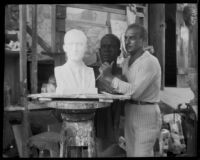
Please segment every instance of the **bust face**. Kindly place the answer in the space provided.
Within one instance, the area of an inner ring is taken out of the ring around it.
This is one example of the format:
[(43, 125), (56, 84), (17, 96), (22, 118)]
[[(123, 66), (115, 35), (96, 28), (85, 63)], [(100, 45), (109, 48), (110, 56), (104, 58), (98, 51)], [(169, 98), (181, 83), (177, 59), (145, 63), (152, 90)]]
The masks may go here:
[(69, 59), (75, 61), (82, 61), (83, 58), (85, 54), (87, 41), (86, 37), (81, 31), (75, 30), (71, 30), (69, 34), (67, 34), (66, 38), (65, 36), (63, 48), (66, 53), (66, 54), (68, 58)]
[(191, 6), (185, 6), (183, 10), (183, 18), (185, 22), (185, 23), (188, 27), (191, 26), (195, 25), (195, 24), (197, 21), (197, 9), (195, 5)]

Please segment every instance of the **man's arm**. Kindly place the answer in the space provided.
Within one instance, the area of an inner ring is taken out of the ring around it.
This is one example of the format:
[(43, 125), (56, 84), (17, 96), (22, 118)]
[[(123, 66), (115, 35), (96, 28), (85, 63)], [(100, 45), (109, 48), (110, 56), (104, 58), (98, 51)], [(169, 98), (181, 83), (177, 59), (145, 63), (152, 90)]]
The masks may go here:
[(158, 70), (157, 66), (151, 61), (150, 61), (144, 65), (140, 68), (140, 70), (136, 76), (134, 81), (132, 83), (130, 82), (125, 82), (117, 78), (116, 77), (112, 79), (111, 85), (117, 92), (122, 93), (128, 95), (130, 95), (135, 98), (138, 98), (154, 79), (157, 74)]

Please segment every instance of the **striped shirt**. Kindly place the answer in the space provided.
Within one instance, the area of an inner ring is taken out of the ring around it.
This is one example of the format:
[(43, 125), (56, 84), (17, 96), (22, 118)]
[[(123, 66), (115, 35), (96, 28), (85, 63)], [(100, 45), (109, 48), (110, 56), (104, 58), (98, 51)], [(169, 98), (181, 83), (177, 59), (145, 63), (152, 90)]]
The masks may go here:
[(113, 79), (111, 84), (114, 89), (118, 92), (123, 94), (130, 95), (132, 99), (140, 101), (153, 102), (159, 102), (160, 100), (159, 91), (160, 93), (161, 77), (161, 68), (158, 59), (147, 51), (145, 51), (139, 58), (135, 60), (136, 61), (129, 66), (128, 65), (128, 64), (130, 57), (126, 58), (123, 63), (122, 68), (122, 72), (125, 77), (126, 77), (128, 82), (125, 82), (116, 77)]

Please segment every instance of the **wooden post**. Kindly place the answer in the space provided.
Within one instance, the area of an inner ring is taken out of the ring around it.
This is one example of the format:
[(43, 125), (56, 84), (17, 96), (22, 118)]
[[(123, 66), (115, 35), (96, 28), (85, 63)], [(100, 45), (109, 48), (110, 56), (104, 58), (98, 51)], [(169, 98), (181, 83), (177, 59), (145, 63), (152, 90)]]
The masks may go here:
[(56, 51), (56, 5), (52, 5), (51, 8), (51, 49), (52, 53), (55, 53)]
[(110, 13), (107, 13), (107, 19), (106, 24), (108, 27), (108, 33), (111, 34), (112, 34), (111, 21), (111, 17)]
[(149, 25), (148, 23), (149, 31), (149, 45), (151, 45), (154, 47), (155, 51), (155, 55), (158, 59), (160, 63), (161, 67), (162, 74), (161, 79), (161, 90), (165, 89), (164, 88), (165, 80), (164, 82), (165, 72), (165, 5), (163, 4), (149, 4)]
[[(146, 7), (144, 9), (144, 26), (147, 32), (147, 36), (148, 34), (148, 4), (146, 4)], [(146, 45), (148, 45), (148, 37), (147, 40)]]
[(32, 54), (31, 58), (32, 56), (31, 67), (31, 93), (37, 93), (37, 86), (38, 82), (37, 77), (38, 79), (37, 72), (38, 69), (37, 64), (37, 5), (32, 5)]
[[(51, 51), (50, 47), (37, 33), (37, 37), (38, 43), (45, 51), (50, 53)], [(26, 30), (27, 28), (27, 33), (32, 36), (32, 30), (27, 24), (26, 28), (27, 26)]]
[(19, 9), (20, 13), (19, 18), (19, 23), (20, 33), (19, 37), (20, 41), (20, 89), (21, 103), (24, 108), (25, 108), (23, 116), (23, 139), (24, 137), (22, 144), (23, 157), (28, 157), (27, 138), (28, 140), (28, 108), (26, 95), (27, 93), (27, 62), (26, 45), (26, 17), (26, 5), (19, 5)]

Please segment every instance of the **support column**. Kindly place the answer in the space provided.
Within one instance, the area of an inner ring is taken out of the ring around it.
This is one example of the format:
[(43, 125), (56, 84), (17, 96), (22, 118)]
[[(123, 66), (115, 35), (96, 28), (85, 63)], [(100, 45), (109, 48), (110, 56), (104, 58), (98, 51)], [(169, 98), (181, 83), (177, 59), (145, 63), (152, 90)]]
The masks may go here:
[(37, 69), (38, 71), (37, 55), (37, 5), (32, 5), (32, 45), (31, 62), (31, 93), (37, 93), (38, 78)]
[(161, 90), (163, 90), (165, 85), (165, 64), (165, 26), (165, 4), (150, 4), (148, 5), (149, 7), (148, 11), (149, 15), (149, 21), (148, 19), (149, 25), (148, 23), (149, 31), (149, 45), (151, 45), (153, 46), (155, 51), (155, 55), (158, 59), (160, 63), (161, 67), (162, 74), (161, 79)]
[(83, 111), (75, 110), (67, 110), (62, 112), (63, 124), (61, 134), (62, 138), (61, 142), (60, 157), (97, 157), (96, 150), (95, 137), (94, 120), (95, 110), (87, 110)]
[(20, 68), (20, 102), (25, 109), (24, 111), (23, 118), (23, 139), (24, 137), (22, 144), (22, 157), (27, 157), (29, 156), (28, 147), (27, 149), (28, 131), (28, 107), (26, 95), (27, 95), (27, 62), (26, 43), (27, 43), (26, 36), (26, 18), (27, 20), (26, 13), (27, 15), (26, 9), (26, 5), (19, 5), (19, 12), (20, 10), (19, 19), (20, 24), (19, 22), (20, 33), (19, 37), (20, 41), (20, 62), (19, 60)]

